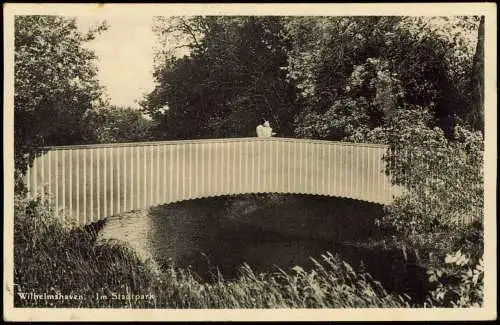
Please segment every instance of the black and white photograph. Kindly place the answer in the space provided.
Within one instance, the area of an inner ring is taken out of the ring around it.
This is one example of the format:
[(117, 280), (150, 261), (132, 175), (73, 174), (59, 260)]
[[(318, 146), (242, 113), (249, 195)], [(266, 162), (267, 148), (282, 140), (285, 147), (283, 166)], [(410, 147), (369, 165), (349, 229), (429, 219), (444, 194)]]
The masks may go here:
[(14, 4), (4, 4), (4, 316), (6, 320), (446, 320), (496, 319), (496, 5), (487, 3), (403, 4)]

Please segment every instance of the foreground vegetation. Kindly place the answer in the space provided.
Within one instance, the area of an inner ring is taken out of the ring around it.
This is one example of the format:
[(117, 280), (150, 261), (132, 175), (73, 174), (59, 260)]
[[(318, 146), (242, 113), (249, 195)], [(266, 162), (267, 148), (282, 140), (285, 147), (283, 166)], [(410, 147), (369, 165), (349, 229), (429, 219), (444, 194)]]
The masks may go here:
[[(356, 274), (349, 265), (330, 253), (326, 253), (317, 261), (315, 269), (306, 272), (299, 265), (292, 270), (266, 274), (255, 274), (249, 265), (242, 266), (239, 278), (233, 281), (226, 281), (221, 277), (210, 283), (200, 283), (189, 271), (170, 268), (160, 269), (154, 262), (140, 260), (130, 248), (117, 243), (95, 244), (95, 233), (87, 230), (70, 230), (53, 218), (50, 210), (39, 197), (35, 200), (17, 199), (16, 206), (15, 246), (15, 273), (16, 293), (32, 292), (81, 296), (83, 300), (23, 300), (16, 294), (15, 299), (16, 306), (35, 307), (106, 307), (169, 308), (318, 308), (379, 307), (409, 307), (410, 303), (406, 299), (390, 294), (367, 274)], [(113, 294), (152, 295), (155, 299), (111, 299)], [(107, 296), (109, 300), (97, 299), (96, 295)]]
[[(15, 230), (15, 305), (19, 307), (104, 307), (143, 308), (323, 308), (457, 306), (476, 306), (482, 303), (483, 276), (482, 261), (459, 253), (447, 257), (446, 264), (441, 261), (442, 266), (429, 270), (429, 275), (436, 284), (424, 304), (416, 304), (407, 296), (399, 296), (388, 292), (367, 273), (357, 272), (339, 257), (326, 252), (314, 262), (315, 267), (307, 271), (298, 266), (290, 270), (277, 270), (273, 273), (255, 274), (249, 265), (242, 266), (239, 277), (233, 281), (224, 280), (220, 274), (212, 282), (200, 282), (190, 271), (171, 267), (161, 268), (153, 261), (139, 258), (133, 250), (121, 243), (113, 242), (96, 243), (96, 233), (91, 229), (71, 229), (53, 218), (50, 208), (41, 197), (30, 199), (16, 197)], [(53, 295), (66, 295), (66, 299), (22, 299), (23, 294), (31, 293)], [(67, 299), (70, 295), (77, 299)]]

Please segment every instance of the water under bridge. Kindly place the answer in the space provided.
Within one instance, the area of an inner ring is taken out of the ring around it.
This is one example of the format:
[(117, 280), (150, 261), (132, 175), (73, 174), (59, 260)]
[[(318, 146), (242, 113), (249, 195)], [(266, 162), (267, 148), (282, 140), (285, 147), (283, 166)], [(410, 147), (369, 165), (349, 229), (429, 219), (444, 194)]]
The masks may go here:
[(381, 204), (389, 204), (401, 189), (391, 184), (389, 177), (385, 173), (385, 164), (382, 158), (388, 147), (379, 145), (300, 139), (276, 138), (231, 138), (227, 139), (213, 139), (47, 147), (43, 148), (44, 153), (37, 158), (27, 172), (25, 181), (31, 195), (43, 193), (48, 195), (58, 217), (76, 225), (85, 225), (114, 215), (133, 210), (144, 209), (152, 206), (205, 197), (254, 193), (282, 193), (320, 195), (348, 198)]

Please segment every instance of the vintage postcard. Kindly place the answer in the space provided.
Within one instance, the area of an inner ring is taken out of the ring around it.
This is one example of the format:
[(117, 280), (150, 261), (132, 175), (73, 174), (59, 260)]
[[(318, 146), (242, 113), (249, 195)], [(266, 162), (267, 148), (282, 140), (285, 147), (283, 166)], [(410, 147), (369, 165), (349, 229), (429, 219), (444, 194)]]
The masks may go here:
[(4, 307), (5, 320), (181, 320), (185, 321), (242, 320), (496, 320), (496, 98), (496, 7), (488, 3), (395, 4), (6, 4), (4, 8)]

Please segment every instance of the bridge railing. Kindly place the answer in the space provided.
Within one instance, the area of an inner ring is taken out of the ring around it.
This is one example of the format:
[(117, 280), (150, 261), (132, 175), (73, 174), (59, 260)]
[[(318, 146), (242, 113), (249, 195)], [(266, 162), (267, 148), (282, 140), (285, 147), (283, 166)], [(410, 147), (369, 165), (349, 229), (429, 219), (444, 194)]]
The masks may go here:
[(383, 204), (389, 204), (395, 195), (401, 193), (401, 188), (392, 186), (389, 177), (385, 175), (385, 164), (383, 158), (387, 146), (301, 139), (273, 138), (235, 138), (231, 139), (190, 140), (50, 147), (42, 148), (48, 152), (36, 159), (25, 177), (30, 193), (34, 194), (43, 192), (51, 194), (51, 199), (58, 215), (78, 224), (85, 224), (127, 211), (147, 208), (151, 206), (204, 197), (251, 193), (291, 193), (336, 196)]

